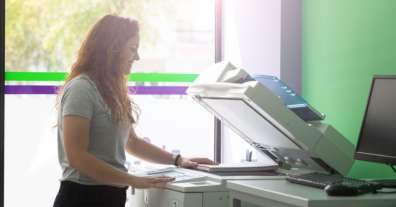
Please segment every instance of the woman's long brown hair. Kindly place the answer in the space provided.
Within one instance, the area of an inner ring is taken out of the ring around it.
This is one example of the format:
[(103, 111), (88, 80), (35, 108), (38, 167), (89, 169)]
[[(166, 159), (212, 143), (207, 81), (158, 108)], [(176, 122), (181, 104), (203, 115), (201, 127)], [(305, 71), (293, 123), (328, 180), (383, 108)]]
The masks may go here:
[(99, 20), (91, 29), (88, 33), (79, 50), (78, 56), (76, 61), (73, 65), (70, 74), (66, 80), (65, 85), (71, 80), (77, 76), (83, 73), (89, 76), (95, 83), (101, 95), (111, 111), (113, 121), (117, 123), (127, 121), (134, 123), (137, 118), (139, 110), (137, 106), (128, 96), (127, 76), (121, 67), (120, 60), (120, 53), (123, 47), (128, 40), (138, 34), (139, 30), (137, 21), (113, 15), (106, 15)]

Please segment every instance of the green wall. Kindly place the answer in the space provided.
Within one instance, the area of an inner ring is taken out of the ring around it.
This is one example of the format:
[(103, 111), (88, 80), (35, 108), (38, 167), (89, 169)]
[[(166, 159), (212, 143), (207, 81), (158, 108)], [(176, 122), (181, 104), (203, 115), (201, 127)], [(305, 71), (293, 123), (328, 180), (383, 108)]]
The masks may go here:
[[(302, 95), (316, 108), (327, 115), (326, 122), (334, 126), (354, 144), (356, 144), (373, 74), (396, 74), (396, 0), (303, 0), (303, 38), (302, 42), (303, 52)], [(395, 178), (396, 174), (391, 170), (389, 166), (361, 161), (356, 161), (349, 176), (360, 178), (368, 177), (373, 178)]]

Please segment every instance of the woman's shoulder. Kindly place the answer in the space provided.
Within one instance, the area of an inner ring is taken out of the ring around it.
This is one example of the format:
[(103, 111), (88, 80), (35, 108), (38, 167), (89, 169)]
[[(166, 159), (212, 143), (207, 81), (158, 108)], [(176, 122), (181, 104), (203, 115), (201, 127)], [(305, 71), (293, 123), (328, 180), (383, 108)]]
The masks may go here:
[(96, 88), (92, 80), (90, 80), (88, 76), (82, 74), (75, 77), (66, 83), (63, 88), (63, 92), (61, 94), (61, 103), (65, 102), (67, 100), (79, 100), (83, 102), (88, 100), (95, 101), (97, 100), (97, 97)]
[(88, 90), (95, 90), (96, 87), (92, 80), (86, 75), (85, 74), (81, 74), (71, 79), (64, 87), (64, 91), (73, 89), (81, 91)]

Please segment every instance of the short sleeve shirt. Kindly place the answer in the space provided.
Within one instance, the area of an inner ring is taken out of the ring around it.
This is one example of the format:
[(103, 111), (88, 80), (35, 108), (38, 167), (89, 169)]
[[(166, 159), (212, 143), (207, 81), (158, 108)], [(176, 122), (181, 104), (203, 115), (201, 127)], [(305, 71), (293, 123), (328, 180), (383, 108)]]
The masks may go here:
[(95, 180), (71, 167), (67, 159), (64, 147), (63, 124), (63, 117), (71, 115), (85, 118), (90, 121), (88, 152), (98, 159), (103, 161), (120, 170), (127, 171), (125, 164), (125, 150), (124, 148), (128, 138), (129, 124), (118, 124), (113, 122), (111, 118), (111, 111), (105, 103), (94, 82), (86, 75), (83, 74), (74, 78), (65, 85), (62, 96), (60, 98), (60, 106), (58, 112), (58, 157), (62, 170), (62, 176), (61, 180), (66, 180), (88, 185), (104, 185), (106, 184)]

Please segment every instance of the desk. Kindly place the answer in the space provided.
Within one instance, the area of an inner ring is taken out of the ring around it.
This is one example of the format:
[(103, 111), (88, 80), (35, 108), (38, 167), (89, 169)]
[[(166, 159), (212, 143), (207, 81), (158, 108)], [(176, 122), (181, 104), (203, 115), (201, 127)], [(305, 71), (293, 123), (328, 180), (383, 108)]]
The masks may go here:
[(328, 196), (324, 191), (319, 189), (301, 185), (290, 183), (288, 181), (281, 179), (283, 180), (241, 180), (227, 181), (227, 187), (230, 191), (230, 198), (231, 206), (236, 207), (240, 207), (241, 201), (245, 201), (249, 203), (264, 207), (396, 207), (396, 194), (368, 194), (352, 197), (334, 197)]

